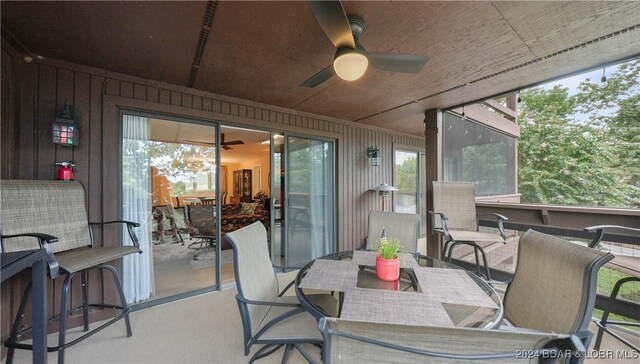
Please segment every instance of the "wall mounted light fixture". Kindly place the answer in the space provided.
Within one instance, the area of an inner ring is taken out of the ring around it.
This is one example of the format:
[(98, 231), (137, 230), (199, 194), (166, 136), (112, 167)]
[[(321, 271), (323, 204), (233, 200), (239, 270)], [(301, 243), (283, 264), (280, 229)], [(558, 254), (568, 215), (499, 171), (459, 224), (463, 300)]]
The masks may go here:
[(367, 155), (371, 162), (371, 166), (380, 166), (381, 164), (381, 154), (378, 148), (376, 147), (369, 147), (367, 150)]
[(61, 112), (52, 124), (52, 141), (54, 144), (58, 144), (66, 146), (77, 146), (79, 141), (79, 130), (81, 126), (82, 116), (73, 106), (66, 101), (65, 104)]

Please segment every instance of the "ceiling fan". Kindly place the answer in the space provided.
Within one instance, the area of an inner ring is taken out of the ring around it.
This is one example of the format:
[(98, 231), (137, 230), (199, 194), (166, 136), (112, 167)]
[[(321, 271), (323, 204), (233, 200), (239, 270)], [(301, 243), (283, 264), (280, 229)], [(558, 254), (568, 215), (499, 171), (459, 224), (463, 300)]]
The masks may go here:
[(355, 15), (347, 15), (340, 1), (308, 1), (310, 7), (320, 25), (330, 40), (337, 49), (333, 63), (302, 83), (300, 86), (312, 88), (317, 86), (326, 81), (336, 74), (343, 80), (352, 81), (359, 79), (365, 72), (369, 66), (386, 71), (408, 73), (419, 73), (429, 58), (421, 55), (394, 53), (367, 53), (358, 40), (365, 28), (365, 23), (362, 17)]
[[(230, 150), (234, 149), (229, 146), (230, 145), (238, 145), (243, 144), (245, 143), (241, 140), (236, 140), (225, 142), (225, 134), (221, 132), (221, 148), (226, 150)], [(185, 142), (188, 142), (201, 145), (206, 145), (215, 146), (216, 144), (214, 143), (198, 141), (190, 140), (185, 140)]]

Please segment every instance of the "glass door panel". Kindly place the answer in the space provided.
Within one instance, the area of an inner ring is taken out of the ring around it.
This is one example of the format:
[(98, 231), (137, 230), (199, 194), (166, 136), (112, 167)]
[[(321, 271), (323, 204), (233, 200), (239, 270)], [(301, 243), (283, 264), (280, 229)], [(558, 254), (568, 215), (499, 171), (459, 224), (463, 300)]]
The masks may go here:
[(427, 217), (425, 196), (426, 188), (426, 157), (425, 153), (415, 151), (399, 150), (395, 150), (394, 159), (394, 186), (399, 189), (395, 194), (394, 211), (404, 213), (419, 213), (421, 220), (420, 232), (423, 237), (426, 233), (426, 215)]
[(334, 147), (332, 142), (292, 136), (287, 136), (286, 141), (286, 215), (285, 266), (296, 265), (333, 252), (335, 244), (335, 236), (334, 232), (335, 218), (334, 202), (335, 198), (335, 182)]
[(399, 189), (395, 194), (395, 202), (394, 211), (404, 213), (418, 213), (418, 152), (405, 151), (396, 149), (394, 159), (394, 186)]
[(217, 170), (216, 126), (125, 114), (122, 118), (122, 218), (141, 222), (140, 237), (143, 253), (124, 259), (123, 280), (129, 301), (136, 302), (166, 297), (216, 286), (219, 273), (219, 259), (216, 247), (218, 224), (216, 216)]
[(270, 248), (272, 263), (278, 266), (284, 266), (285, 248), (285, 198), (285, 188), (284, 135), (281, 133), (271, 133), (271, 165), (270, 188), (272, 197), (271, 210), (271, 230), (272, 234)]

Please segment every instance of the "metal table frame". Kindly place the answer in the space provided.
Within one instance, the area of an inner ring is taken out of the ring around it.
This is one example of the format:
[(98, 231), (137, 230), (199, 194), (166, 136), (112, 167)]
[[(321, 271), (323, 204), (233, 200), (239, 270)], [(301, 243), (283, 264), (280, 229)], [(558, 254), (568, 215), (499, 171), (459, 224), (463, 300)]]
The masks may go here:
[(6, 253), (1, 254), (1, 267), (0, 274), (2, 283), (25, 269), (31, 267), (32, 271), (32, 287), (33, 293), (32, 297), (33, 343), (33, 352), (32, 357), (33, 363), (47, 363), (47, 255), (44, 249)]

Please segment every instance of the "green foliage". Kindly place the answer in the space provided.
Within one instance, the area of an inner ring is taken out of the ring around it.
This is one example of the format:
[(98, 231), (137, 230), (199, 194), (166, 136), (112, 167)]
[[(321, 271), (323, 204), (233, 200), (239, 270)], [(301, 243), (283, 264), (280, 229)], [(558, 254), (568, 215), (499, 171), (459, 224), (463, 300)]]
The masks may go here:
[(149, 151), (151, 165), (157, 167), (160, 173), (168, 177), (172, 188), (171, 194), (177, 196), (182, 196), (186, 194), (186, 183), (190, 183), (196, 176), (200, 172), (214, 172), (216, 159), (215, 152), (215, 147), (211, 147), (188, 144), (157, 142), (158, 141), (147, 141), (146, 144)]
[(378, 255), (383, 259), (389, 260), (397, 257), (397, 253), (401, 251), (402, 248), (401, 243), (399, 240), (393, 238), (389, 238), (385, 240), (382, 240), (378, 246), (377, 251), (378, 249)]
[[(570, 96), (567, 88), (557, 86), (549, 90), (535, 88), (521, 92), (522, 103), (520, 116), (521, 136), (518, 146), (519, 150), (519, 188), (522, 202), (569, 205), (625, 207), (640, 207), (640, 96), (638, 86), (640, 79), (640, 61), (621, 66), (617, 72), (611, 75), (607, 83), (594, 83), (587, 79), (580, 84), (578, 94)], [(588, 120), (577, 120), (575, 116), (577, 112), (586, 113)], [(615, 114), (605, 112), (617, 105)]]
[(417, 173), (417, 157), (411, 157), (403, 162), (403, 164), (399, 166), (396, 166), (396, 186), (399, 190), (399, 193), (415, 193), (416, 189)]

